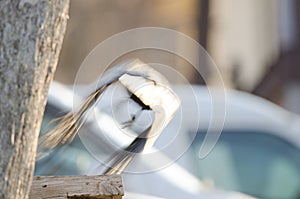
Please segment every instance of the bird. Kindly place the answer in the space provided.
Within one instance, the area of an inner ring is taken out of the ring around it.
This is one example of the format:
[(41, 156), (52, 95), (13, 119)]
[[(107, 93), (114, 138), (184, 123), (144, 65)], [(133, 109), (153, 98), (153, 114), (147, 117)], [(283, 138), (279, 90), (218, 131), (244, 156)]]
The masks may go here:
[[(164, 76), (147, 64), (137, 59), (125, 61), (104, 72), (97, 84), (96, 89), (88, 95), (82, 105), (74, 112), (70, 112), (63, 116), (55, 120), (59, 122), (55, 127), (41, 136), (38, 142), (38, 147), (37, 160), (42, 159), (54, 150), (61, 146), (71, 143), (81, 128), (85, 123), (88, 116), (101, 100), (101, 96), (105, 94), (105, 90), (107, 90), (114, 86), (122, 86), (126, 91), (131, 102), (131, 106), (135, 108), (129, 120), (121, 123), (122, 128), (129, 128), (136, 133), (135, 139), (127, 146), (122, 150), (114, 152), (107, 162), (108, 167), (103, 172), (103, 174), (121, 174), (133, 159), (136, 154), (149, 151), (153, 146), (155, 142), (163, 130), (173, 118), (175, 113), (180, 105), (180, 101), (176, 94), (172, 89), (168, 81)], [(152, 114), (153, 118), (150, 125), (142, 125), (144, 128), (138, 128), (137, 124), (142, 122), (144, 113)], [(117, 106), (122, 106), (122, 99)]]

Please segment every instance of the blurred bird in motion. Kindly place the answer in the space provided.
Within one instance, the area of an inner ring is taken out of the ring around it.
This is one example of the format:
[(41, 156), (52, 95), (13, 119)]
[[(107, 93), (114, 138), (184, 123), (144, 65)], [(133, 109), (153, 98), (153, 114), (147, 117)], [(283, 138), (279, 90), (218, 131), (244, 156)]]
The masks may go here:
[[(88, 115), (95, 107), (99, 101), (105, 90), (117, 84), (122, 85), (126, 90), (131, 101), (133, 101), (132, 106), (138, 107), (137, 111), (131, 114), (131, 119), (122, 124), (124, 128), (129, 128), (135, 132), (137, 136), (129, 145), (113, 154), (108, 161), (109, 168), (104, 171), (104, 174), (117, 174), (122, 173), (127, 166), (131, 161), (136, 153), (140, 153), (149, 150), (153, 145), (163, 130), (173, 117), (180, 104), (179, 99), (173, 91), (165, 77), (148, 65), (138, 60), (131, 60), (120, 64), (110, 69), (103, 74), (94, 92), (91, 93), (77, 111), (68, 113), (64, 116), (58, 119), (58, 124), (51, 130), (43, 135), (39, 138), (37, 160), (43, 158), (53, 150), (72, 141), (86, 121)], [(136, 123), (140, 123), (144, 118), (143, 113), (153, 112), (154, 117), (150, 125), (143, 128), (136, 128)]]

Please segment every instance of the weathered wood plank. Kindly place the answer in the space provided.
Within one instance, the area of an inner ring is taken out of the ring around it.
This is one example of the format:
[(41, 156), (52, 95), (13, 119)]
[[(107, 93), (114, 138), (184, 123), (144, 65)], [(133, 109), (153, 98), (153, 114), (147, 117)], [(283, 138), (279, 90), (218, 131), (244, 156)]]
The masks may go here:
[(95, 176), (36, 176), (34, 177), (29, 197), (31, 199), (76, 199), (74, 198), (88, 199), (92, 198), (97, 199), (121, 199), (124, 194), (122, 179), (120, 175), (99, 175)]

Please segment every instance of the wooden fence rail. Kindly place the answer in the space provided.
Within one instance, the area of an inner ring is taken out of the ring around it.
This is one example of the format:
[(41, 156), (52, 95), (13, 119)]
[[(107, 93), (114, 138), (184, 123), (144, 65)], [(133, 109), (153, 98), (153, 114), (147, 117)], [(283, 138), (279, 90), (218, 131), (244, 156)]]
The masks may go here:
[(32, 199), (95, 199), (121, 199), (124, 194), (122, 179), (120, 175), (99, 175), (95, 176), (36, 176), (34, 177), (29, 198)]

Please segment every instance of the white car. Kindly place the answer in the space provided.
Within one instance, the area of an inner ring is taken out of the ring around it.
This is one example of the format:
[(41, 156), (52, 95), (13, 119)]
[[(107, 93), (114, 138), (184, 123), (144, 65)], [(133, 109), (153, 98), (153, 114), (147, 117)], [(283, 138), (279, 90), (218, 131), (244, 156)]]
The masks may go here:
[[(265, 100), (250, 94), (231, 90), (226, 92), (225, 98), (217, 99), (221, 109), (226, 111), (216, 112), (211, 96), (218, 96), (211, 92), (220, 92), (214, 90), (210, 91), (200, 86), (174, 86), (174, 90), (181, 100), (181, 109), (177, 113), (175, 117), (162, 134), (156, 144), (154, 152), (144, 155), (138, 155), (123, 175), (127, 198), (143, 198), (137, 194), (152, 195), (149, 197), (167, 198), (250, 198), (239, 191), (260, 198), (298, 198), (300, 189), (300, 145), (299, 134), (300, 120), (298, 116), (288, 112)], [(86, 152), (85, 148), (77, 138), (69, 147), (65, 147), (45, 160), (39, 161), (36, 167), (36, 175), (54, 174), (61, 175), (91, 173), (99, 163), (94, 157), (105, 156), (105, 151), (95, 154), (92, 146), (86, 146), (93, 156)], [(65, 111), (69, 111), (72, 107), (73, 94), (70, 89), (54, 81), (51, 86), (44, 120), (44, 124)], [(221, 121), (222, 134), (211, 152), (203, 159), (199, 159), (199, 151), (208, 128), (210, 134), (218, 136), (218, 128), (212, 128), (219, 125)], [(95, 124), (95, 119), (91, 118), (87, 123), (81, 135), (84, 144), (88, 145), (93, 140), (98, 143), (96, 138), (99, 131), (99, 126)], [(215, 121), (219, 121), (217, 125), (213, 125)], [(95, 136), (92, 138), (84, 135)], [(115, 143), (119, 143), (116, 137)]]

